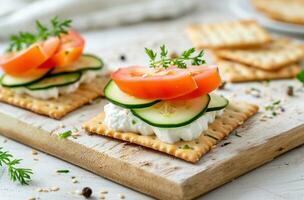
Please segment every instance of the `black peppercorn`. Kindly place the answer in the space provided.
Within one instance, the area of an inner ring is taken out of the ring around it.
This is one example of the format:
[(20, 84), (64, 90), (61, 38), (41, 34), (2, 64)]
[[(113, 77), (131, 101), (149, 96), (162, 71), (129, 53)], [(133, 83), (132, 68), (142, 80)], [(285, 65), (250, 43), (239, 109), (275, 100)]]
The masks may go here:
[(90, 198), (90, 197), (92, 194), (92, 189), (89, 187), (85, 187), (82, 189), (82, 193), (81, 194), (86, 198)]
[(125, 61), (126, 60), (126, 56), (122, 54), (121, 56), (120, 54), (120, 59), (121, 61)]

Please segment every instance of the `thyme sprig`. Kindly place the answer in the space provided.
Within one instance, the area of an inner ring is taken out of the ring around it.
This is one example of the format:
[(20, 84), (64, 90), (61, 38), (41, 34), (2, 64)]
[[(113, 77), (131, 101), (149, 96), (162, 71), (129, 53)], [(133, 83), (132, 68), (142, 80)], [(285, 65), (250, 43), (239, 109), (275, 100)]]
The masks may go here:
[(187, 68), (187, 62), (190, 62), (192, 66), (193, 65), (198, 66), (196, 65), (201, 65), (205, 63), (203, 56), (204, 55), (203, 50), (199, 52), (196, 56), (192, 55), (195, 53), (195, 48), (191, 48), (185, 51), (179, 56), (175, 58), (169, 58), (168, 55), (168, 50), (167, 50), (165, 45), (161, 45), (160, 48), (160, 54), (159, 52), (160, 58), (161, 59), (157, 60), (157, 56), (158, 54), (151, 49), (145, 47), (145, 51), (148, 56), (150, 60), (149, 61), (150, 67), (155, 68), (161, 67), (163, 68), (167, 68), (172, 65), (173, 66), (175, 66), (179, 68)]
[(36, 21), (36, 25), (37, 33), (24, 32), (20, 32), (17, 34), (10, 37), (9, 47), (7, 48), (7, 52), (19, 51), (28, 47), (32, 44), (36, 42), (45, 40), (50, 37), (53, 36), (60, 37), (61, 34), (66, 34), (73, 20), (67, 19), (60, 21), (58, 17), (55, 17), (51, 19), (49, 27), (48, 26), (43, 24), (38, 20)]
[(8, 170), (8, 173), (10, 178), (13, 182), (18, 181), (19, 181), (20, 184), (24, 185), (28, 185), (31, 179), (31, 175), (33, 174), (32, 170), (27, 168), (20, 168), (15, 165), (19, 165), (22, 160), (23, 159), (14, 159), (12, 155), (7, 151), (3, 151), (2, 149), (4, 148), (0, 147), (0, 166), (2, 166), (6, 165)]

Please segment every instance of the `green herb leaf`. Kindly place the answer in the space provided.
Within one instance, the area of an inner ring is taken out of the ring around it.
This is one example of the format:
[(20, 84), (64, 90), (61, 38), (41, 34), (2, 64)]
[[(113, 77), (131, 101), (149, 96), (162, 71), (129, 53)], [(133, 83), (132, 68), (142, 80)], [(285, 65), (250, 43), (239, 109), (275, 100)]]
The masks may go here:
[(19, 168), (15, 166), (18, 165), (19, 165), (22, 160), (23, 159), (11, 159), (14, 157), (6, 151), (2, 151), (2, 147), (0, 147), (0, 166), (4, 166), (5, 165), (7, 166), (10, 179), (14, 182), (16, 181), (20, 181), (18, 182), (23, 185), (28, 185), (31, 179), (31, 176), (33, 173), (31, 169), (23, 168)]
[(157, 54), (157, 53), (150, 49), (146, 48), (145, 47), (145, 51), (149, 58), (150, 67), (155, 68), (160, 67), (164, 68), (168, 68), (171, 65), (175, 66), (179, 68), (187, 68), (187, 63), (185, 62), (189, 61), (191, 64), (196, 66), (201, 65), (205, 63), (205, 61), (203, 58), (203, 51), (200, 51), (197, 56), (192, 56), (195, 52), (195, 48), (191, 48), (185, 51), (179, 56), (175, 57), (177, 58), (172, 58), (168, 57), (168, 51), (165, 46), (166, 45), (161, 45), (160, 48), (160, 60), (156, 60)]
[(69, 170), (62, 169), (60, 170), (55, 171), (58, 173), (69, 173)]
[(39, 21), (37, 19), (36, 24), (37, 34), (26, 32), (21, 32), (17, 34), (10, 37), (10, 41), (9, 46), (6, 51), (8, 52), (19, 51), (28, 47), (32, 44), (39, 41), (43, 41), (52, 36), (60, 37), (61, 34), (66, 34), (73, 20), (67, 19), (60, 21), (58, 17), (54, 17), (53, 19), (52, 17), (50, 24), (50, 28), (43, 24)]
[(64, 139), (70, 136), (71, 136), (72, 132), (73, 131), (69, 130), (62, 133), (59, 133), (58, 136), (59, 139)]
[(301, 82), (304, 84), (304, 70), (301, 71), (301, 72), (297, 74), (296, 78)]
[(180, 147), (180, 148), (184, 150), (191, 149), (192, 149), (188, 144), (184, 144), (184, 145)]

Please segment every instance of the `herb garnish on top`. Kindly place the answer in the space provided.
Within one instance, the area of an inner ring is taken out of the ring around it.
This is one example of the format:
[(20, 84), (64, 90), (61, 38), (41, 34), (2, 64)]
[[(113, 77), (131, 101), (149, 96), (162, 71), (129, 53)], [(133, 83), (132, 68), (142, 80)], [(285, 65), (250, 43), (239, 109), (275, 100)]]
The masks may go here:
[(59, 17), (55, 17), (51, 19), (49, 27), (43, 24), (38, 20), (36, 22), (36, 26), (37, 32), (36, 34), (28, 32), (20, 32), (17, 34), (10, 37), (9, 47), (7, 48), (7, 52), (19, 51), (28, 47), (32, 44), (36, 42), (45, 40), (49, 37), (53, 36), (58, 37), (60, 37), (60, 34), (67, 34), (68, 28), (69, 28), (72, 21), (73, 20), (67, 19), (61, 21), (57, 18)]
[(165, 45), (160, 46), (160, 59), (156, 61), (157, 55), (158, 54), (151, 49), (145, 48), (146, 53), (150, 59), (150, 67), (155, 68), (160, 67), (164, 68), (168, 68), (171, 65), (175, 66), (178, 68), (187, 68), (187, 64), (186, 61), (190, 61), (192, 65), (198, 66), (206, 63), (204, 59), (203, 58), (203, 50), (198, 53), (198, 55), (194, 56), (193, 55), (195, 52), (195, 48), (191, 48), (185, 51), (179, 56), (175, 58), (170, 58), (168, 55), (168, 50), (167, 50)]

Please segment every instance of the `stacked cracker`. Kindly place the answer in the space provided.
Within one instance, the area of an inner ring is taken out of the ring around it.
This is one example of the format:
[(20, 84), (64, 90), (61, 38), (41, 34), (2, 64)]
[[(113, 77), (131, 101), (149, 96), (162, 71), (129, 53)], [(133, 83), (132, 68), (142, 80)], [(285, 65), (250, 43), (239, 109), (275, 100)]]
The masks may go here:
[(266, 80), (293, 78), (300, 72), (301, 68), (299, 62), (304, 56), (304, 46), (299, 45), (288, 39), (282, 38), (273, 39), (268, 32), (258, 25), (255, 21), (249, 20), (240, 20), (242, 21), (226, 22), (214, 24), (194, 25), (189, 26), (187, 31), (196, 48), (201, 49), (207, 49), (211, 50), (213, 56), (226, 80), (230, 82), (240, 82)]
[(272, 19), (279, 21), (296, 24), (304, 25), (304, 1), (302, 0), (266, 0), (268, 1), (262, 0), (251, 0), (252, 3), (255, 8), (266, 16)]

